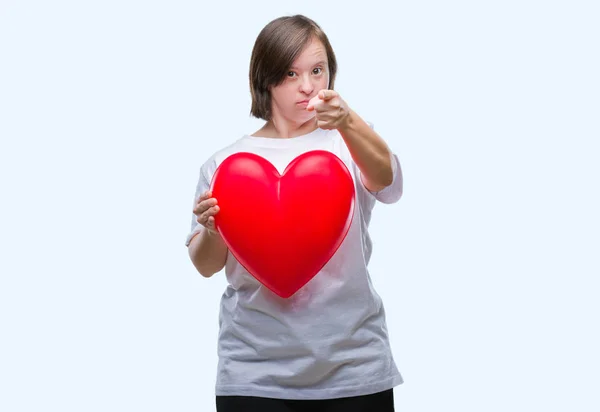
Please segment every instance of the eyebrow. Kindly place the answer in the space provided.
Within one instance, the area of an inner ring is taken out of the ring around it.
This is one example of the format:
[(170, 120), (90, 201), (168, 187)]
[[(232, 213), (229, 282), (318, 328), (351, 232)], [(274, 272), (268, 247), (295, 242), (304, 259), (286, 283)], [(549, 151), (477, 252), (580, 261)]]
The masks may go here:
[[(323, 60), (313, 64), (313, 66), (321, 65), (325, 65), (326, 63), (327, 62)], [(295, 66), (291, 66), (290, 69), (299, 69)]]

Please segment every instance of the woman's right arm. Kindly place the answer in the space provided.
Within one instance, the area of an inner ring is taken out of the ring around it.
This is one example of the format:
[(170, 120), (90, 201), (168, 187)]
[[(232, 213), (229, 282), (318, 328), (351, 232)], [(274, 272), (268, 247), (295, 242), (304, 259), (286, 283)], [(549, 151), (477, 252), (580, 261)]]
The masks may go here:
[(208, 278), (224, 268), (226, 261), (228, 249), (221, 236), (218, 232), (211, 232), (210, 230), (204, 229), (197, 235), (193, 237), (189, 245), (189, 255), (195, 267), (202, 276)]
[(216, 200), (210, 191), (205, 191), (199, 198), (194, 208), (193, 213), (197, 216), (197, 220), (204, 228), (200, 233), (192, 238), (188, 247), (190, 257), (195, 267), (202, 276), (208, 278), (223, 269), (226, 262), (228, 249), (220, 234), (216, 229), (214, 217), (219, 211), (219, 207)]

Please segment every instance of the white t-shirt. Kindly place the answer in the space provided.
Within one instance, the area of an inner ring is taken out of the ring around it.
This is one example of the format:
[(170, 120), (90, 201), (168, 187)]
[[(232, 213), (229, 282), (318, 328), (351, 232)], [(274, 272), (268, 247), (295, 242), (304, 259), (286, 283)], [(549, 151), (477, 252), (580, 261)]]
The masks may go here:
[[(260, 283), (228, 252), (225, 269), (228, 285), (222, 296), (219, 318), (218, 354), (219, 358), (215, 395), (236, 395), (294, 399), (324, 399), (365, 395), (386, 390), (403, 383), (390, 349), (384, 307), (372, 284), (367, 266), (371, 255), (372, 243), (367, 230), (375, 202), (394, 203), (400, 199), (403, 187), (402, 174), (398, 158), (393, 154), (394, 179), (391, 185), (376, 194), (367, 190), (360, 179), (360, 171), (354, 162), (343, 139), (337, 130), (317, 129), (305, 135), (285, 139), (245, 136), (211, 156), (201, 167), (194, 202), (208, 189), (216, 168), (228, 156), (237, 152), (253, 152), (270, 161), (281, 174), (297, 155), (312, 150), (327, 150), (337, 155), (347, 166), (355, 183), (356, 205), (351, 226), (344, 240), (334, 255), (318, 274), (290, 298), (281, 298)], [(204, 229), (192, 214), (191, 231), (185, 240), (188, 247), (192, 237)]]

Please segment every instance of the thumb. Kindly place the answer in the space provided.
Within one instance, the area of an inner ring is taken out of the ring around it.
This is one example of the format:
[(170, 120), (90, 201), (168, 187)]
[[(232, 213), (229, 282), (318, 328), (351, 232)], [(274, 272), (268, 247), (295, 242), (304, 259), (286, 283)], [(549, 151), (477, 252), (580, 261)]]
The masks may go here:
[(326, 101), (330, 100), (335, 97), (339, 96), (339, 95), (336, 91), (327, 89), (322, 89), (324, 90), (319, 91), (318, 95), (322, 100)]

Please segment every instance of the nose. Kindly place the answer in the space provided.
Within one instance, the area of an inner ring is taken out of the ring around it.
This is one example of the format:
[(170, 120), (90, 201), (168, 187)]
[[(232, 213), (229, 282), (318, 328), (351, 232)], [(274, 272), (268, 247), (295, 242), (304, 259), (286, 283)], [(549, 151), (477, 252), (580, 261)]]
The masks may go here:
[(300, 91), (305, 94), (309, 95), (313, 92), (314, 88), (314, 86), (311, 80), (310, 76), (306, 75), (302, 77), (302, 81), (300, 83)]

